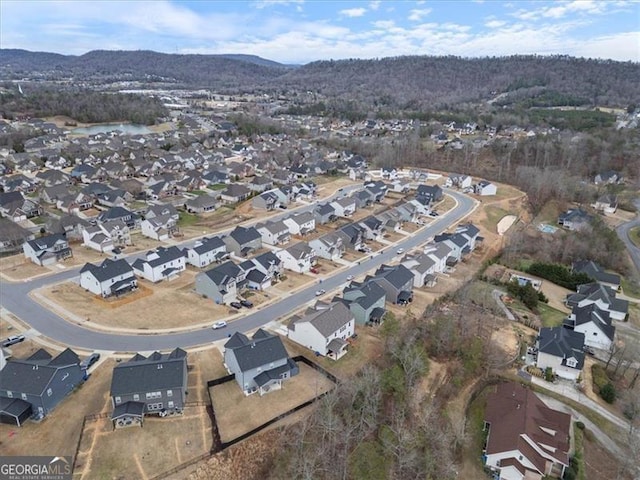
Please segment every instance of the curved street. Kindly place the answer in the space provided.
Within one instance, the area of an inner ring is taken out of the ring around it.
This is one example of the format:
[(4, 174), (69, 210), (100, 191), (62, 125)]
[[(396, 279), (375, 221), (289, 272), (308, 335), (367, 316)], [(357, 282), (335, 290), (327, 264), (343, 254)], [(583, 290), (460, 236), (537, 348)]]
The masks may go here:
[[(616, 232), (618, 236), (624, 243), (636, 269), (636, 277), (640, 272), (640, 249), (631, 240), (629, 236), (629, 231), (633, 228), (640, 225), (640, 216), (636, 215), (634, 219), (629, 222), (623, 223), (616, 228)], [(640, 209), (640, 201), (635, 203)]]
[[(226, 330), (214, 330), (207, 328), (186, 332), (162, 334), (125, 335), (95, 331), (67, 321), (33, 300), (28, 294), (33, 290), (51, 284), (69, 280), (77, 276), (79, 268), (19, 283), (0, 282), (0, 305), (21, 319), (42, 335), (69, 346), (93, 350), (103, 350), (121, 352), (164, 350), (199, 346), (222, 339), (235, 331), (249, 331), (269, 322), (283, 317), (298, 309), (305, 304), (314, 300), (317, 284), (285, 297), (279, 301), (231, 322)], [(330, 293), (346, 283), (349, 275), (358, 276), (374, 269), (384, 263), (390, 263), (396, 256), (396, 249), (400, 247), (408, 250), (426, 242), (432, 237), (443, 231), (463, 218), (474, 209), (476, 201), (465, 195), (452, 191), (446, 191), (458, 202), (454, 208), (434, 221), (392, 247), (387, 247), (381, 252), (347, 269), (338, 271), (333, 275), (322, 279), (322, 288)]]

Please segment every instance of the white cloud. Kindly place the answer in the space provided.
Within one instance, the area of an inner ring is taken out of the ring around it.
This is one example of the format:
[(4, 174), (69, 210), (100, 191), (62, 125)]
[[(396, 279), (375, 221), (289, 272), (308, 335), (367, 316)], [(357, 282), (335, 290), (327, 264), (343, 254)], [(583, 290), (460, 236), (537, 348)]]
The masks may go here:
[(353, 8), (349, 9), (346, 9), (338, 11), (341, 15), (353, 18), (354, 17), (359, 17), (363, 16), (366, 12), (367, 10), (364, 8)]
[(302, 7), (299, 5), (304, 3), (304, 0), (256, 0), (254, 4), (255, 4), (256, 8), (261, 9), (278, 5), (288, 5), (297, 4), (296, 10)]
[(420, 21), (426, 16), (430, 14), (432, 10), (431, 8), (427, 8), (423, 9), (414, 9), (410, 10), (410, 16), (409, 14), (408, 20), (413, 21)]
[(370, 10), (375, 11), (376, 11), (379, 9), (381, 2), (381, 0), (373, 0), (375, 1), (371, 1), (368, 6)]
[(500, 20), (492, 20), (485, 22), (485, 24), (484, 25), (489, 28), (499, 28), (507, 24), (505, 23), (507, 22)]

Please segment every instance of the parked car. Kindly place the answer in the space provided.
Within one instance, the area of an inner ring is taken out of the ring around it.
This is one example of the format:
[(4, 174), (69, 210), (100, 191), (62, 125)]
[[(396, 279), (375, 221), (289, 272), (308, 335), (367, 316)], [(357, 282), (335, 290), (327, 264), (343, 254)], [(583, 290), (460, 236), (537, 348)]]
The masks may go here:
[(428, 215), (433, 218), (437, 217), (439, 216), (438, 212), (432, 211), (428, 214)]
[(100, 359), (100, 354), (98, 353), (93, 353), (88, 357), (82, 361), (81, 360), (80, 367), (83, 369), (87, 370), (93, 365)]
[(396, 253), (399, 255), (404, 253), (404, 249), (402, 248), (398, 248), (400, 249), (397, 249)]
[(315, 292), (316, 297), (317, 296), (320, 296), (325, 294), (326, 292), (326, 290), (322, 289), (320, 289)]
[(25, 336), (23, 335), (15, 335), (9, 337), (1, 343), (2, 347), (8, 347), (13, 345), (19, 343), (23, 342), (25, 340)]
[(284, 210), (286, 210), (288, 207), (285, 205), (279, 205), (278, 208)]
[(254, 304), (250, 301), (245, 299), (242, 299), (241, 301), (240, 299), (240, 303), (243, 307), (248, 308), (253, 308)]
[(219, 329), (225, 328), (227, 325), (228, 324), (224, 321), (217, 321), (212, 325), (212, 329), (216, 330)]
[(348, 275), (346, 278), (347, 281), (352, 281), (354, 278), (354, 276), (352, 275)]
[(231, 302), (229, 305), (235, 309), (240, 309), (242, 308), (242, 304), (239, 302)]
[(310, 272), (314, 274), (318, 274), (319, 272), (320, 271), (316, 268), (312, 268), (311, 267)]

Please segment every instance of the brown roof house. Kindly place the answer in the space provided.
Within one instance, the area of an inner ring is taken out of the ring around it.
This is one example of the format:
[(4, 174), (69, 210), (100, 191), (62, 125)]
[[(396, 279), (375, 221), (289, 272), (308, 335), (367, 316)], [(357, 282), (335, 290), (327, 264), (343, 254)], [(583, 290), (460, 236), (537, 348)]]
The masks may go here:
[(485, 428), (488, 432), (485, 450), (485, 463), (493, 471), (499, 475), (493, 478), (512, 480), (540, 480), (547, 475), (562, 478), (569, 461), (571, 415), (548, 408), (533, 392), (516, 383), (504, 383), (497, 385), (496, 390), (489, 395), (485, 415)]

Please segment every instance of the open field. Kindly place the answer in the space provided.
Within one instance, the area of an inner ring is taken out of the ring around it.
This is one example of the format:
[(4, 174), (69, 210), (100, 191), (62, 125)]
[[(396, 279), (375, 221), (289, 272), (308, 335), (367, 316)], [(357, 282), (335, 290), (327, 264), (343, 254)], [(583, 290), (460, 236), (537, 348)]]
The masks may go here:
[(11, 255), (13, 256), (4, 257), (0, 259), (0, 274), (9, 281), (13, 281), (15, 282), (28, 279), (35, 276), (51, 273), (53, 270), (47, 267), (41, 267), (24, 258), (23, 254)]
[(80, 449), (76, 479), (148, 478), (157, 475), (193, 458), (209, 452), (213, 444), (212, 428), (206, 407), (186, 407), (182, 416), (163, 418), (152, 416), (145, 417), (143, 428), (133, 427), (113, 430), (111, 420), (107, 418), (87, 422), (83, 439)]
[(258, 394), (245, 396), (235, 381), (212, 387), (211, 395), (222, 442), (231, 440), (251, 430), (302, 403), (309, 400), (333, 387), (333, 383), (323, 375), (304, 364), (299, 362), (300, 373), (290, 379), (285, 381), (281, 390), (272, 391), (262, 397)]
[(212, 322), (216, 319), (225, 317), (236, 311), (195, 294), (193, 283), (196, 272), (183, 271), (177, 279), (153, 284), (143, 280), (139, 280), (140, 287), (137, 291), (114, 302), (100, 298), (84, 290), (77, 284), (68, 282), (48, 287), (41, 291), (42, 295), (60, 306), (82, 320), (89, 326), (93, 323), (104, 326), (145, 330), (152, 329), (166, 329)]
[[(0, 442), (3, 455), (11, 456), (18, 455), (34, 455), (36, 450), (38, 455), (50, 455), (59, 456), (74, 455), (81, 429), (84, 416), (107, 410), (110, 406), (108, 394), (112, 371), (115, 361), (107, 360), (96, 367), (92, 372), (88, 380), (66, 398), (40, 423), (28, 422), (19, 428), (14, 426), (0, 424)], [(52, 350), (51, 354), (56, 355)]]
[(512, 213), (508, 211), (496, 206), (485, 206), (486, 218), (483, 222), (483, 225), (489, 230), (494, 233), (497, 233), (497, 225), (502, 218)]

